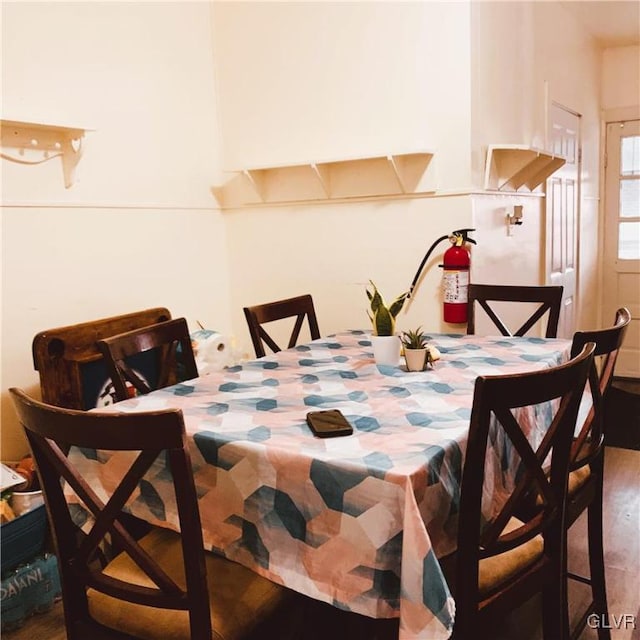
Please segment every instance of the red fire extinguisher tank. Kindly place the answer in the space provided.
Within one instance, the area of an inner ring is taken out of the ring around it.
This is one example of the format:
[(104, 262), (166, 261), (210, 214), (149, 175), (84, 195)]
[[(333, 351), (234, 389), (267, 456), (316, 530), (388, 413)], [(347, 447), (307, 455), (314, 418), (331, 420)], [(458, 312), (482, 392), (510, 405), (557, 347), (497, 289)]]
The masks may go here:
[(470, 253), (461, 242), (462, 238), (444, 253), (443, 259), (444, 321), (449, 323), (460, 324), (467, 322), (468, 296), (470, 261)]

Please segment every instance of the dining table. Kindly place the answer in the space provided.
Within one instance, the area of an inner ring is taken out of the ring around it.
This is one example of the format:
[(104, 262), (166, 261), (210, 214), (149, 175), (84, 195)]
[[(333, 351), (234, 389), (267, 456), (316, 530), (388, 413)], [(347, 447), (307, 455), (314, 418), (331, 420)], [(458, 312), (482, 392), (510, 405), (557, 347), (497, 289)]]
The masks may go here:
[[(441, 333), (426, 334), (429, 346), (437, 348), (440, 358), (424, 371), (408, 372), (402, 359), (395, 366), (375, 364), (369, 331), (351, 329), (237, 365), (99, 409), (103, 411), (141, 411), (180, 407), (184, 416), (206, 549), (242, 564), (270, 580), (341, 609), (374, 618), (399, 618), (399, 639), (446, 639), (453, 633), (455, 602), (438, 560), (455, 550), (462, 472), (477, 377), (517, 373), (553, 367), (569, 359), (571, 340), (550, 338), (487, 336)], [(128, 505), (132, 514), (157, 526), (178, 529), (176, 505), (164, 457), (158, 459)], [(515, 481), (518, 464), (508, 442), (496, 435), (487, 456), (483, 514), (489, 519)], [(134, 453), (72, 451), (98, 494), (110, 486), (110, 478), (128, 468)], [(315, 438), (306, 422), (307, 412), (338, 408), (352, 426), (353, 434), (334, 438)], [(548, 425), (551, 408), (530, 408), (528, 440), (540, 442)]]

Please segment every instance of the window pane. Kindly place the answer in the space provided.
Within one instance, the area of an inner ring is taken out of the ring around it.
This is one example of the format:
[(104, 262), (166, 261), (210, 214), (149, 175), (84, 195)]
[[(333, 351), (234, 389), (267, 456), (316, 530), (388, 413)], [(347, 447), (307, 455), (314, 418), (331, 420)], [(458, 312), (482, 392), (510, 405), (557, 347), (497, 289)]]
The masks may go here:
[(619, 227), (618, 259), (636, 260), (640, 259), (640, 222), (621, 222)]
[(640, 136), (629, 136), (621, 138), (621, 175), (625, 176), (636, 175), (640, 175)]
[(620, 217), (640, 217), (640, 180), (631, 179), (633, 180), (620, 180)]

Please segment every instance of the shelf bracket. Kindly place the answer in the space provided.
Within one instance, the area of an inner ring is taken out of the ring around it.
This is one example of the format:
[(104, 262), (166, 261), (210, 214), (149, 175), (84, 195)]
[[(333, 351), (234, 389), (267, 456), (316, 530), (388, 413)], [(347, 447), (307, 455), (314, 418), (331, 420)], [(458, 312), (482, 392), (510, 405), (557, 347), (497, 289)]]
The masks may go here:
[(565, 158), (536, 148), (522, 145), (489, 145), (487, 152), (487, 157), (485, 169), (485, 190), (494, 189), (506, 192), (516, 192), (525, 185), (529, 191), (533, 191), (566, 162)]
[(387, 160), (391, 167), (402, 193), (406, 193), (406, 187), (402, 178), (398, 167), (394, 157), (392, 155), (388, 155)]
[(314, 174), (319, 182), (326, 197), (330, 199), (329, 178), (328, 174), (324, 167), (322, 167), (316, 163), (312, 163), (310, 166)]
[(10, 162), (27, 165), (37, 165), (57, 158), (61, 158), (65, 188), (69, 188), (74, 184), (76, 169), (83, 153), (83, 138), (87, 129), (12, 120), (0, 120), (1, 148), (0, 157)]
[(261, 178), (259, 176), (259, 170), (243, 170), (242, 173), (247, 179), (262, 202), (266, 201), (265, 200), (264, 193), (264, 189)]

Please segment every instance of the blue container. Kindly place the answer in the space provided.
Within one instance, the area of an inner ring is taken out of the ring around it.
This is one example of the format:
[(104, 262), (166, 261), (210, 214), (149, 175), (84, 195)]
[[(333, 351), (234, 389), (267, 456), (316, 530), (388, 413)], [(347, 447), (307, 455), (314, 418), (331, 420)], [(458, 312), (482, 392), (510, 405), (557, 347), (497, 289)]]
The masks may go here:
[(0, 628), (2, 632), (15, 629), (21, 627), (29, 616), (45, 612), (51, 609), (55, 601), (61, 598), (61, 590), (57, 560), (54, 555), (46, 554), (31, 558), (29, 562), (23, 564), (14, 571), (8, 571), (0, 582), (0, 613), (1, 623)]
[(27, 561), (43, 551), (47, 529), (47, 520), (46, 509), (43, 504), (34, 509), (0, 526), (0, 570), (2, 574)]

